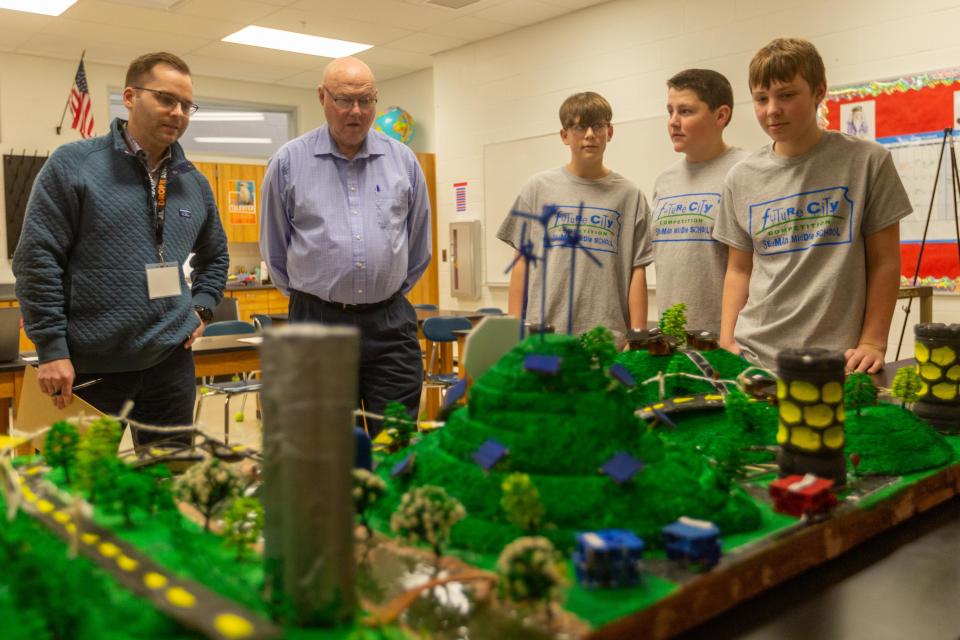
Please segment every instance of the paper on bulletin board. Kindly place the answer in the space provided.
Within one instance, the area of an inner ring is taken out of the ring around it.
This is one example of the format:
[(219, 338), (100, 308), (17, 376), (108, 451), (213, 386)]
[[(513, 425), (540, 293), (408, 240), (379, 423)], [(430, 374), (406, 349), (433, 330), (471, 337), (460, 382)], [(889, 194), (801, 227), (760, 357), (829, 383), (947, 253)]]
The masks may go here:
[[(97, 418), (104, 415), (91, 405), (74, 394), (72, 403), (62, 410), (56, 409), (50, 397), (41, 391), (38, 382), (38, 369), (32, 366), (26, 366), (24, 372), (23, 382), (19, 398), (19, 404), (17, 413), (14, 420), (14, 429), (18, 432), (24, 434), (33, 434), (49, 426), (55, 422), (72, 418)], [(42, 450), (42, 438), (38, 438), (34, 445)], [(78, 429), (81, 433), (85, 430), (81, 420)]]
[(256, 184), (254, 180), (232, 180), (228, 198), (228, 211), (232, 225), (255, 225), (257, 221), (256, 204)]

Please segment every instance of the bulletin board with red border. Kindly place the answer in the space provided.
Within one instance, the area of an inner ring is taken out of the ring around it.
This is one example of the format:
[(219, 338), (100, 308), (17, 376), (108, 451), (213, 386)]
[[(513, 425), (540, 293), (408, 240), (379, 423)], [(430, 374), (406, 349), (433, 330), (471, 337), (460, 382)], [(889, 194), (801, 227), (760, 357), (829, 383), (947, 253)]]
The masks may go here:
[[(919, 270), (918, 284), (931, 285), (940, 290), (960, 293), (960, 258), (954, 212), (949, 145), (950, 135), (944, 152), (943, 142), (945, 129), (953, 128), (954, 137), (960, 137), (957, 120), (960, 116), (960, 67), (831, 88), (821, 106), (821, 123), (825, 128), (875, 140), (889, 149), (915, 211), (901, 222), (901, 280), (912, 285), (929, 209), (930, 222)], [(930, 204), (934, 194), (932, 210)]]

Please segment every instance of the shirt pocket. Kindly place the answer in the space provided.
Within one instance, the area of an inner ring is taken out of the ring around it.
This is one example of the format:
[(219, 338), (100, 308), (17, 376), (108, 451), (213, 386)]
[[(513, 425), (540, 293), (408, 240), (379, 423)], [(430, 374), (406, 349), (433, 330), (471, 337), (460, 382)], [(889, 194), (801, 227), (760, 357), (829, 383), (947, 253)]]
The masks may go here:
[(408, 202), (406, 197), (377, 196), (376, 201), (377, 218), (380, 229), (389, 229), (395, 231), (401, 229), (408, 215)]

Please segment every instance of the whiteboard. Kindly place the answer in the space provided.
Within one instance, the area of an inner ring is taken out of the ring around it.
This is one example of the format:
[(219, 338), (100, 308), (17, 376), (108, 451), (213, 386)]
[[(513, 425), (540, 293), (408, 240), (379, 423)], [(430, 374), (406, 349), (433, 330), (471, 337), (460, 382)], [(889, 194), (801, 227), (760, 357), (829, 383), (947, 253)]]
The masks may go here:
[[(526, 181), (537, 172), (566, 164), (570, 158), (569, 151), (560, 138), (558, 122), (557, 131), (553, 133), (486, 145), (483, 152), (483, 232), (482, 236), (485, 282), (489, 285), (506, 285), (510, 275), (503, 272), (513, 258), (514, 249), (496, 237), (496, 233)], [(646, 118), (614, 123), (614, 134), (606, 149), (605, 164), (638, 185), (650, 201), (656, 176), (683, 156), (674, 152), (666, 130), (666, 113)], [(726, 143), (752, 151), (768, 141), (753, 116), (751, 102), (735, 105), (734, 116), (725, 134)], [(648, 269), (648, 279), (652, 282), (653, 269)]]
[[(957, 234), (952, 201), (952, 182), (949, 141), (943, 153), (943, 160), (940, 162), (942, 135), (939, 139), (913, 143), (885, 145), (891, 152), (893, 160), (913, 207), (913, 213), (901, 221), (901, 241), (921, 240), (929, 211), (930, 223), (927, 236), (929, 240), (955, 240)], [(937, 169), (940, 163), (940, 176), (937, 181)], [(937, 183), (936, 195), (933, 191), (935, 179)], [(935, 195), (933, 205), (931, 210), (931, 195)]]

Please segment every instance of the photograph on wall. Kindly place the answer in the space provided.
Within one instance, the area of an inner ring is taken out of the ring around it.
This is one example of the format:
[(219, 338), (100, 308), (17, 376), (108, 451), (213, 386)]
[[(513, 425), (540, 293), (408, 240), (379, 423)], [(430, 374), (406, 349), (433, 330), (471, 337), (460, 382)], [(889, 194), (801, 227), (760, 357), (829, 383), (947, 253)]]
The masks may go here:
[(254, 180), (232, 180), (230, 184), (231, 188), (229, 192), (228, 211), (232, 225), (256, 225), (256, 186)]
[(840, 108), (840, 119), (844, 133), (865, 139), (874, 140), (876, 136), (875, 120), (876, 104), (873, 100), (842, 104)]

